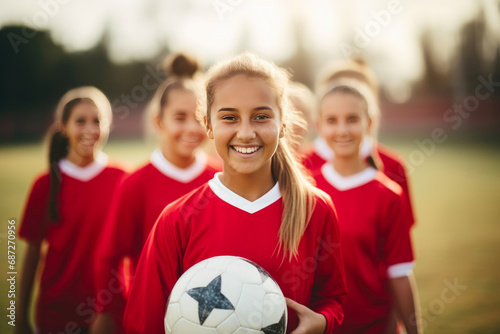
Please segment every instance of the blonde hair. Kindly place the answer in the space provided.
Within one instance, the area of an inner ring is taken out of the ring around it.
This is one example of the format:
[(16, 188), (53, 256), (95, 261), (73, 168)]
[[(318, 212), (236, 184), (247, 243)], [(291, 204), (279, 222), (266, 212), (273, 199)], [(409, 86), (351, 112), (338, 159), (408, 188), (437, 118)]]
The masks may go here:
[[(277, 149), (271, 160), (271, 169), (273, 177), (278, 182), (283, 201), (283, 212), (279, 234), (279, 247), (284, 249), (284, 254), (288, 254), (290, 259), (297, 256), (299, 243), (310, 219), (316, 203), (316, 195), (325, 198), (325, 194), (314, 186), (307, 176), (294, 151), (290, 149), (290, 141), (295, 140), (293, 131), (285, 131), (285, 136), (279, 140)], [(250, 53), (246, 52), (215, 65), (208, 71), (206, 86), (207, 110), (207, 124), (210, 124), (211, 110), (217, 87), (223, 82), (237, 75), (244, 75), (250, 78), (262, 79), (267, 83), (275, 94), (282, 124), (286, 128), (291, 128), (298, 115), (289, 105), (287, 92), (289, 80), (289, 74), (283, 69)]]
[[(371, 133), (378, 130), (372, 128), (379, 125), (372, 120), (380, 115), (379, 109), (372, 91), (367, 85), (359, 81), (351, 79), (342, 79), (337, 81), (332, 82), (331, 85), (318, 95), (318, 113), (319, 115), (321, 103), (326, 96), (338, 93), (351, 95), (359, 99), (364, 104), (366, 115), (372, 121), (371, 128), (372, 126)], [(369, 154), (368, 161), (369, 165), (376, 169), (380, 169), (381, 163), (375, 155)]]
[(313, 92), (304, 84), (298, 82), (290, 81), (288, 89), (288, 96), (294, 110), (300, 113), (302, 121), (294, 124), (299, 132), (303, 131), (307, 135), (301, 135), (299, 144), (306, 138), (313, 139), (316, 134), (314, 123), (316, 106), (316, 99)]
[[(315, 90), (322, 93), (337, 82), (346, 80), (353, 82), (358, 82), (363, 88), (361, 89), (371, 91), (370, 96), (373, 97), (373, 101), (378, 105), (378, 92), (379, 88), (377, 79), (374, 73), (363, 58), (357, 58), (353, 59), (334, 61), (326, 65), (318, 74), (315, 86)], [(371, 116), (373, 124), (371, 134), (375, 139), (377, 137), (380, 120), (380, 111), (377, 107), (377, 113), (372, 113)]]

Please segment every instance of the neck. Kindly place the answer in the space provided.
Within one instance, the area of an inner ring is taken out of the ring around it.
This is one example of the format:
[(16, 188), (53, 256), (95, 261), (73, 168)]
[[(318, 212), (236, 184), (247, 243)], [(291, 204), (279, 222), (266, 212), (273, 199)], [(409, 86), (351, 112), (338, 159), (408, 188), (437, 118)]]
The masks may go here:
[(67, 160), (80, 167), (85, 167), (95, 161), (95, 158), (96, 154), (94, 151), (91, 155), (85, 156), (83, 156), (79, 155), (72, 150), (70, 149), (66, 158)]
[(190, 156), (186, 157), (180, 156), (177, 154), (172, 153), (168, 147), (162, 147), (161, 151), (164, 157), (171, 163), (176, 166), (180, 168), (187, 168), (192, 165), (195, 161), (195, 156), (194, 154)]
[(249, 174), (243, 174), (233, 171), (228, 168), (224, 168), (223, 172), (220, 177), (220, 181), (229, 189), (242, 197), (252, 202), (260, 198), (272, 189), (276, 183), (272, 176), (270, 168), (267, 168), (268, 172), (260, 172)]
[(354, 156), (350, 157), (336, 156), (335, 157), (332, 162), (334, 168), (340, 175), (344, 176), (348, 176), (353, 175), (360, 172), (366, 168), (367, 166), (365, 162), (359, 158), (359, 152)]

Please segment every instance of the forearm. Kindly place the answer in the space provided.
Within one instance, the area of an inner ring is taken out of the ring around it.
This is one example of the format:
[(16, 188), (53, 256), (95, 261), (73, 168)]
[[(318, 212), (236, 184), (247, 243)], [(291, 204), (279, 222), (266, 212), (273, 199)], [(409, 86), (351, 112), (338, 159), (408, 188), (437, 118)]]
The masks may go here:
[(418, 303), (418, 297), (416, 285), (413, 275), (409, 276), (401, 277), (389, 279), (389, 284), (393, 293), (395, 309), (397, 313), (401, 318), (408, 334), (415, 334), (422, 333), (420, 317), (420, 311)]
[(24, 322), (28, 321), (29, 313), (29, 308), (33, 285), (35, 275), (39, 260), (40, 254), (40, 250), (41, 242), (29, 242), (26, 252), (22, 269), (21, 281), (20, 288), (19, 299), (18, 318), (20, 322)]

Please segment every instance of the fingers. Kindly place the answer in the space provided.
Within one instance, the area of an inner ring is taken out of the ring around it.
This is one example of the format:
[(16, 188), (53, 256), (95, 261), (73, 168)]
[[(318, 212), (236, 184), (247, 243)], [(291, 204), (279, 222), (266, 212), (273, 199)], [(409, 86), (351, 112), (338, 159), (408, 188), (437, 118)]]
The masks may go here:
[(287, 306), (289, 307), (296, 312), (299, 317), (300, 318), (303, 314), (309, 310), (307, 307), (289, 298), (286, 298), (285, 297)]

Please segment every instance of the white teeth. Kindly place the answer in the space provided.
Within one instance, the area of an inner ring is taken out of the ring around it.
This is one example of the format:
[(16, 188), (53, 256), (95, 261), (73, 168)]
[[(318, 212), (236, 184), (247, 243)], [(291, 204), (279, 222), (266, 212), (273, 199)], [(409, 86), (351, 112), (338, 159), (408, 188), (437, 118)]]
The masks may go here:
[(237, 151), (241, 153), (243, 153), (247, 154), (256, 152), (259, 148), (260, 147), (241, 147), (233, 146), (233, 148)]

